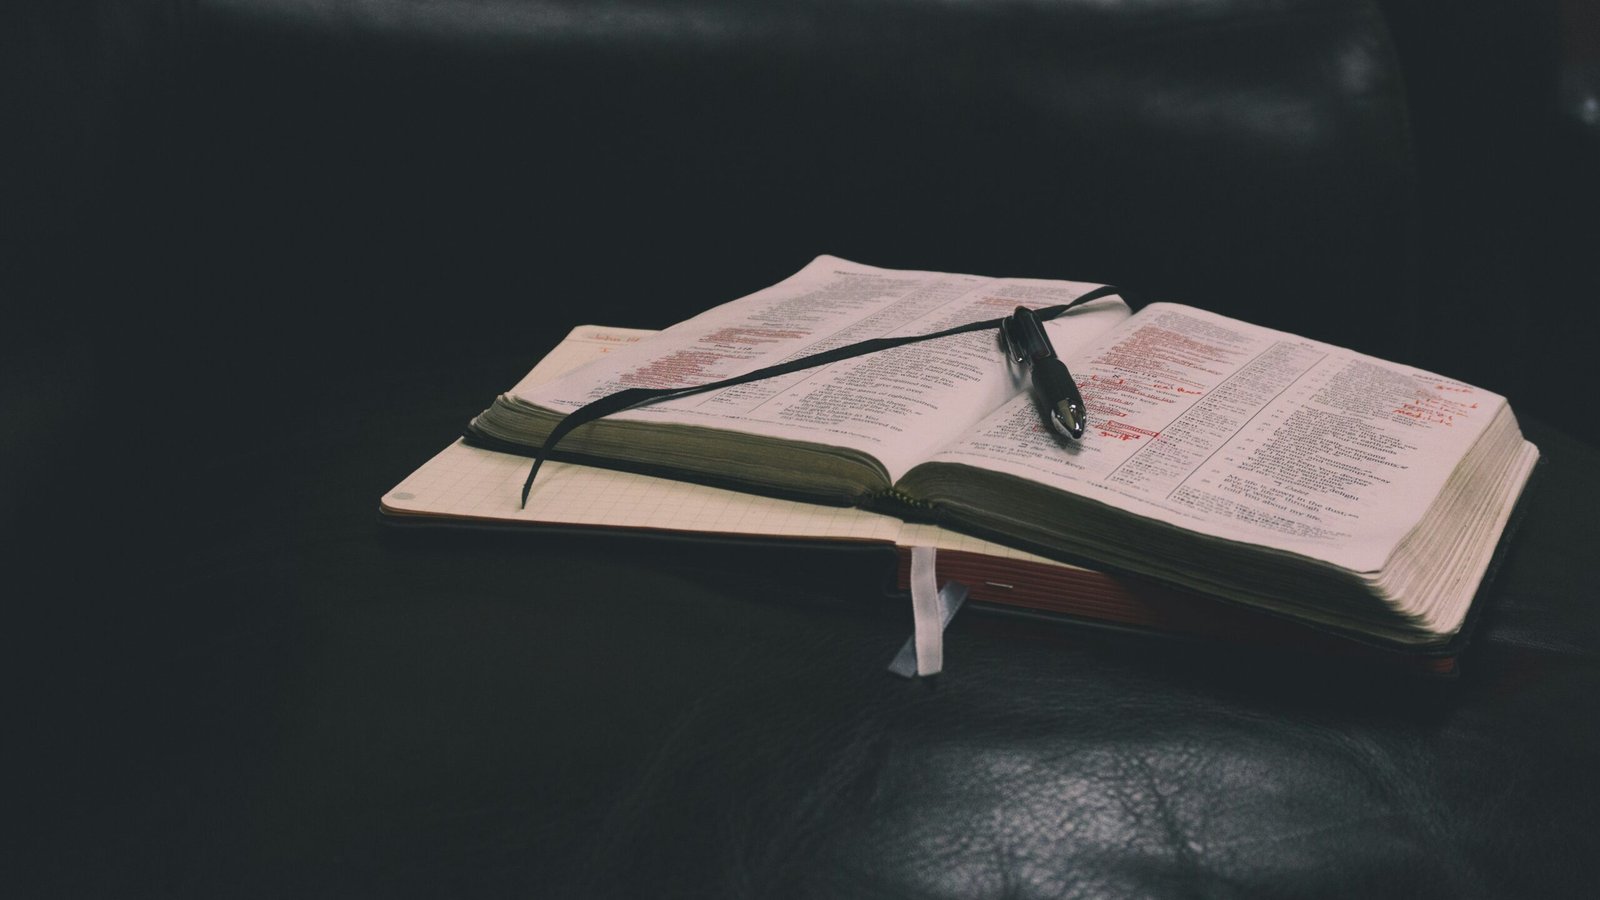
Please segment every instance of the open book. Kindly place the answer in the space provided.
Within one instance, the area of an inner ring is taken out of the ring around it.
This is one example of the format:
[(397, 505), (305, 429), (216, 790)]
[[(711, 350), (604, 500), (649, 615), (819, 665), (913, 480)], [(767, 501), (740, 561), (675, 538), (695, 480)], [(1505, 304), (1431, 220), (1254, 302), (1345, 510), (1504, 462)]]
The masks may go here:
[[(560, 446), (566, 458), (752, 492), (855, 508), (874, 520), (931, 524), (1021, 552), (1045, 565), (1079, 563), (1273, 613), (1374, 643), (1415, 648), (1446, 644), (1461, 627), (1536, 458), (1503, 397), (1447, 378), (1183, 306), (1154, 303), (1137, 313), (1107, 297), (1046, 324), (1052, 341), (1075, 375), (1088, 408), (1090, 430), (1080, 442), (1061, 439), (1043, 425), (1022, 373), (1007, 361), (995, 332), (970, 333), (622, 413), (578, 429)], [(919, 333), (1071, 300), (1093, 285), (877, 269), (824, 256), (783, 282), (608, 353), (557, 378), (528, 377), (472, 421), (469, 436), (483, 446), (529, 452), (568, 411), (623, 387), (701, 384), (864, 338)], [(383, 503), (394, 514), (431, 512), (390, 493)], [(528, 507), (563, 487), (541, 475)]]

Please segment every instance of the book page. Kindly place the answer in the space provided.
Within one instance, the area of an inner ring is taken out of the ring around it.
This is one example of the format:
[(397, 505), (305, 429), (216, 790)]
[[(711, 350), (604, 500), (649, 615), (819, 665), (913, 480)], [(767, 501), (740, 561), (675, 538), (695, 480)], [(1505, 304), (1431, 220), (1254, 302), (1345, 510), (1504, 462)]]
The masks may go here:
[[(1020, 304), (1035, 308), (1065, 303), (1097, 286), (1088, 284), (881, 269), (823, 256), (784, 282), (714, 309), (544, 385), (521, 384), (512, 392), (517, 399), (563, 414), (624, 387), (691, 387), (871, 338), (914, 335), (1007, 315)], [(954, 336), (617, 414), (618, 418), (704, 426), (855, 449), (875, 457), (895, 479), (1020, 391), (1023, 374), (1006, 361), (996, 329)], [(1105, 297), (1049, 324), (1060, 353), (1084, 345), (1130, 314), (1119, 299)]]
[(578, 367), (637, 344), (658, 334), (656, 330), (593, 325), (583, 325), (575, 328), (525, 375), (513, 389), (514, 393), (548, 382)]
[(1064, 441), (1045, 428), (1025, 396), (1008, 403), (934, 458), (1012, 474), (1181, 527), (1220, 537), (1288, 550), (1360, 572), (1374, 572), (1428, 508), (1454, 467), (1506, 402), (1495, 394), (1426, 372), (1187, 307), (1154, 303), (1079, 355), (1065, 356), (1088, 408), (1089, 429), (1081, 442)]

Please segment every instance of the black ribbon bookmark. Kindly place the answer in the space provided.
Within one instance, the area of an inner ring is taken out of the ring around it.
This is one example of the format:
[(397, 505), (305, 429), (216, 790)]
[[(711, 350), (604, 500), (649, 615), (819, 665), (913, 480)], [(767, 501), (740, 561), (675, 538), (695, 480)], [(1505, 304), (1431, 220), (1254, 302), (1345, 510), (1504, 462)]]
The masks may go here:
[[(870, 339), (710, 383), (680, 388), (628, 388), (595, 400), (568, 414), (553, 428), (536, 454), (522, 489), (521, 502), (524, 508), (540, 467), (560, 440), (574, 429), (605, 416), (665, 400), (685, 397), (791, 373), (906, 345), (988, 329), (999, 329), (1008, 317), (968, 323), (938, 332), (912, 336)], [(1068, 303), (1034, 310), (1034, 315), (1040, 322), (1052, 320), (1085, 303), (1108, 296), (1122, 294), (1122, 290), (1109, 284), (1085, 293)]]

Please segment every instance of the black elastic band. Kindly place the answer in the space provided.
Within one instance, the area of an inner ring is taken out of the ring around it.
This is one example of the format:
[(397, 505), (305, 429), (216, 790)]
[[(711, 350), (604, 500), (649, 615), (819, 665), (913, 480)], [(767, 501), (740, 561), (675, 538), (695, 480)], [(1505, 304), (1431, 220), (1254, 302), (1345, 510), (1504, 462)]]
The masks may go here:
[[(998, 318), (965, 324), (934, 333), (903, 337), (870, 339), (753, 371), (745, 374), (701, 385), (679, 388), (628, 388), (595, 400), (568, 414), (553, 428), (536, 454), (522, 489), (521, 500), (524, 507), (540, 467), (558, 442), (572, 430), (602, 417), (664, 400), (678, 398), (784, 375), (880, 351), (925, 341), (999, 327), (1004, 319)], [(1036, 310), (1035, 314), (1042, 321), (1051, 320), (1084, 303), (1107, 296), (1121, 294), (1120, 289), (1109, 284), (1087, 292), (1068, 303)]]

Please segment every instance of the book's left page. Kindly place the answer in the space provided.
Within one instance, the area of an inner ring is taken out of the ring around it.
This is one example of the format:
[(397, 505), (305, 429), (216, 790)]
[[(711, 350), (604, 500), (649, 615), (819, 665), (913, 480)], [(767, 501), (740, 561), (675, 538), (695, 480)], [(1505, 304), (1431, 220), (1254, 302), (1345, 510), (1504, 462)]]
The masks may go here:
[[(880, 269), (824, 255), (781, 283), (713, 309), (550, 382), (520, 384), (474, 422), (475, 433), (524, 446), (536, 443), (560, 417), (591, 401), (628, 387), (669, 388), (703, 384), (872, 338), (916, 335), (1007, 315), (1017, 306), (1041, 307), (1066, 303), (1096, 286), (1080, 283)], [(602, 460), (625, 453), (642, 463), (661, 462), (664, 468), (692, 468), (698, 453), (722, 451), (744, 436), (768, 439), (746, 455), (782, 453), (781, 442), (838, 448), (874, 461), (886, 476), (883, 487), (1022, 390), (1021, 371), (1007, 364), (996, 332), (982, 331), (903, 347), (804, 371), (619, 413), (576, 430), (563, 446)], [(1095, 336), (1130, 315), (1122, 301), (1105, 297), (1052, 324), (1052, 338), (1068, 344)], [(632, 431), (598, 447), (603, 430), (632, 422), (695, 429), (694, 444), (663, 446), (653, 440), (666, 432)], [(649, 434), (654, 446), (639, 448)]]

